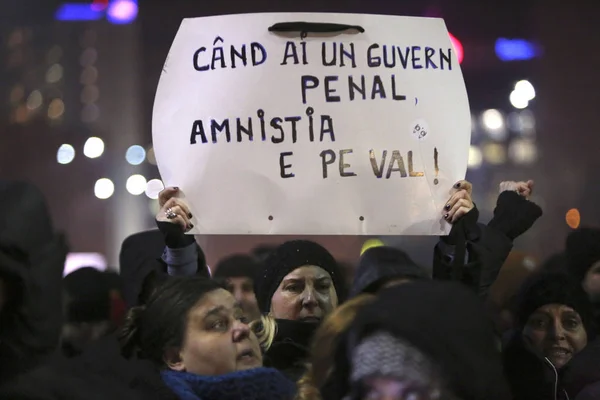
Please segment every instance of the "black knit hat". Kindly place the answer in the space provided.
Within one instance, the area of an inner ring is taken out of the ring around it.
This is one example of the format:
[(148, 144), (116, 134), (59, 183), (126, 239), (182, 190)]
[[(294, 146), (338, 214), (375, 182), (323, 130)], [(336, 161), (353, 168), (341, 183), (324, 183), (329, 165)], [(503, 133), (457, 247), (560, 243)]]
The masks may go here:
[(600, 230), (592, 228), (582, 228), (573, 232), (567, 237), (566, 246), (566, 250), (567, 262), (570, 273), (572, 273), (577, 280), (583, 280), (587, 272), (592, 265), (600, 260)]
[(351, 298), (352, 297), (364, 292), (375, 292), (379, 286), (389, 279), (398, 278), (421, 279), (430, 279), (429, 273), (426, 270), (415, 263), (406, 253), (399, 249), (386, 246), (369, 248), (362, 256), (357, 269), (350, 293)]
[(266, 260), (262, 270), (257, 273), (254, 282), (254, 289), (258, 304), (261, 312), (266, 313), (270, 311), (272, 297), (281, 282), (285, 276), (297, 268), (308, 265), (321, 267), (329, 273), (332, 279), (338, 298), (339, 299), (343, 298), (344, 284), (338, 265), (332, 255), (323, 247), (315, 242), (303, 240), (292, 240), (284, 243), (275, 249)]
[(516, 297), (515, 306), (515, 313), (518, 323), (521, 328), (525, 326), (530, 315), (542, 306), (550, 304), (559, 304), (566, 305), (574, 309), (580, 316), (588, 334), (594, 337), (593, 314), (593, 309), (588, 297), (578, 282), (574, 280), (570, 274), (564, 271), (544, 271), (533, 276), (526, 280)]
[(96, 322), (110, 319), (111, 304), (110, 293), (111, 289), (109, 279), (106, 274), (92, 267), (83, 267), (67, 275), (64, 279), (64, 287), (70, 301), (66, 304), (67, 312), (66, 318), (68, 322)]
[(218, 279), (237, 277), (245, 277), (253, 279), (260, 269), (260, 264), (256, 262), (253, 258), (247, 255), (237, 254), (222, 259), (217, 265), (216, 270), (213, 274), (213, 278)]

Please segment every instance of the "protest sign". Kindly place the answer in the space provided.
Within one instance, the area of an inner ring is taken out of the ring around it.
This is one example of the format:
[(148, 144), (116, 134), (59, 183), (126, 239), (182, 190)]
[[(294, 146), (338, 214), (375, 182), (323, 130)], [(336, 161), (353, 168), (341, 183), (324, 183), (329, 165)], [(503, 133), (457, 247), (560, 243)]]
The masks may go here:
[[(156, 94), (153, 115), (153, 142), (159, 170), (166, 186), (179, 186), (194, 216), (192, 234), (293, 234), (438, 235), (449, 231), (441, 212), (453, 183), (465, 177), (470, 139), (470, 111), (462, 74), (446, 28), (442, 19), (373, 15), (316, 13), (265, 13), (183, 19), (166, 60)], [(273, 26), (287, 32), (268, 30)]]

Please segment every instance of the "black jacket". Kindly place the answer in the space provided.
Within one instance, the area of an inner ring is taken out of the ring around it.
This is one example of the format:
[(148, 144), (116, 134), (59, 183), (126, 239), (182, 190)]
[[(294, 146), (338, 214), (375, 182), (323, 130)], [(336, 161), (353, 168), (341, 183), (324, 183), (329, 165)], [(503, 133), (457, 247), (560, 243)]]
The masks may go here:
[(6, 303), (0, 312), (0, 385), (41, 363), (57, 349), (62, 325), (62, 279), (67, 247), (63, 237), (54, 233), (44, 198), (37, 188), (27, 183), (0, 181), (0, 276), (8, 290)]
[(558, 371), (552, 363), (540, 354), (536, 353), (525, 345), (520, 332), (514, 332), (509, 335), (503, 351), (503, 357), (505, 373), (510, 385), (514, 400), (573, 400), (578, 395), (600, 381), (600, 340), (595, 340), (590, 343), (566, 365)]
[[(120, 255), (120, 273), (124, 282), (124, 300), (130, 306), (135, 306), (139, 304), (143, 304), (154, 288), (168, 276), (167, 265), (162, 259), (166, 246), (176, 248), (185, 246), (194, 243), (194, 236), (184, 234), (179, 225), (161, 222), (157, 224), (161, 229), (151, 230), (134, 234), (125, 239), (122, 245)], [(208, 277), (210, 276), (203, 251), (197, 245), (198, 259), (198, 265), (197, 274)]]
[(74, 400), (140, 400), (144, 399), (155, 400), (177, 400), (177, 398), (163, 383), (158, 369), (148, 361), (138, 360), (127, 360), (121, 356), (118, 342), (114, 336), (108, 336), (92, 344), (82, 355), (68, 359), (58, 355), (43, 366), (21, 376), (0, 390), (0, 400), (61, 400), (65, 399)]
[(264, 366), (277, 369), (293, 382), (297, 382), (302, 376), (306, 370), (306, 364), (310, 356), (310, 342), (315, 332), (319, 325), (314, 323), (286, 320), (277, 320), (277, 331), (272, 344), (264, 356)]
[(433, 278), (439, 280), (451, 280), (460, 281), (472, 288), (483, 298), (487, 297), (490, 288), (496, 279), (501, 268), (512, 249), (514, 240), (529, 229), (542, 214), (541, 208), (514, 192), (505, 191), (499, 195), (493, 218), (486, 226), (477, 222), (479, 215), (476, 207), (454, 224), (449, 236), (442, 238), (434, 250), (433, 271)]

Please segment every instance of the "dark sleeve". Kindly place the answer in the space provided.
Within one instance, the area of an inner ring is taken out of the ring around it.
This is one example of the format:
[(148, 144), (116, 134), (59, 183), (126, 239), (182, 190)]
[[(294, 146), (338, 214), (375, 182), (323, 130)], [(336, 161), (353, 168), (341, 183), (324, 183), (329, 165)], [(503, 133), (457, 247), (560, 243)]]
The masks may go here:
[(164, 247), (164, 242), (159, 231), (149, 231), (132, 235), (125, 239), (122, 245), (120, 255), (120, 274), (123, 280), (123, 291), (124, 299), (128, 306), (132, 307), (139, 304), (139, 297), (144, 289), (146, 279), (151, 275), (164, 273), (166, 266), (161, 262), (160, 257), (161, 252)]
[(157, 221), (157, 226), (164, 237), (166, 246), (163, 253), (162, 260), (167, 267), (168, 274), (174, 276), (186, 276), (195, 275), (210, 276), (203, 251), (196, 241), (193, 235), (186, 235), (180, 225), (161, 221)]
[(543, 213), (541, 208), (537, 204), (526, 199), (515, 192), (509, 191), (504, 191), (499, 195), (493, 217), (488, 226), (503, 234), (511, 240), (514, 240), (532, 227), (532, 226)]
[(433, 271), (432, 272), (433, 279), (440, 280), (450, 280), (459, 281), (476, 290), (478, 286), (478, 273), (477, 254), (473, 254), (473, 250), (470, 245), (480, 239), (481, 233), (481, 225), (477, 223), (479, 215), (478, 209), (475, 206), (470, 212), (465, 215), (453, 225), (449, 235), (441, 237), (434, 249)]
[(473, 288), (481, 297), (486, 298), (490, 288), (496, 279), (502, 266), (512, 249), (513, 240), (528, 230), (542, 214), (541, 208), (534, 203), (527, 200), (515, 192), (502, 192), (499, 196), (492, 220), (486, 225), (478, 224), (476, 220), (477, 214), (470, 216), (471, 212), (467, 214), (453, 226), (449, 236), (442, 237), (434, 252), (434, 278), (449, 280), (458, 280)]

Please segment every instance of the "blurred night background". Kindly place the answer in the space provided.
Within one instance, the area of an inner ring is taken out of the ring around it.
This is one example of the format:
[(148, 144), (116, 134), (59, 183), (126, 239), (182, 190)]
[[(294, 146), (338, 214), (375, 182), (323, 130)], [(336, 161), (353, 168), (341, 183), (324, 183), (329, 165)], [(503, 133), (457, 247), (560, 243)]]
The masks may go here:
[[(459, 53), (462, 46), (462, 68), (469, 96), (473, 121), (472, 143), (467, 177), (472, 183), (482, 222), (490, 219), (501, 180), (536, 180), (534, 200), (544, 208), (544, 215), (531, 231), (517, 241), (517, 248), (539, 260), (562, 248), (568, 230), (582, 225), (597, 225), (600, 218), (600, 134), (600, 78), (600, 33), (597, 23), (600, 7), (599, 1), (517, 0), (362, 0), (306, 0), (299, 2), (269, 0), (206, 2), (187, 0), (113, 0), (108, 1), (0, 0), (1, 42), (0, 57), (0, 177), (31, 180), (47, 195), (56, 225), (67, 233), (72, 251), (98, 257), (97, 263), (117, 268), (120, 244), (127, 235), (154, 227), (157, 194), (161, 186), (151, 143), (151, 120), (154, 95), (164, 60), (182, 17), (254, 12), (340, 12), (443, 17)], [(199, 237), (212, 265), (224, 254), (248, 250), (258, 243), (282, 239), (278, 237)], [(418, 237), (386, 237), (385, 242), (403, 247), (423, 265), (430, 265), (431, 249), (438, 238)], [(319, 238), (340, 260), (355, 262), (365, 237), (325, 237)]]

